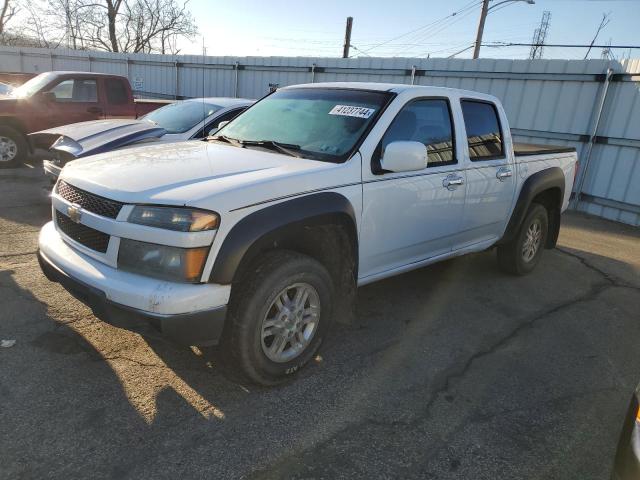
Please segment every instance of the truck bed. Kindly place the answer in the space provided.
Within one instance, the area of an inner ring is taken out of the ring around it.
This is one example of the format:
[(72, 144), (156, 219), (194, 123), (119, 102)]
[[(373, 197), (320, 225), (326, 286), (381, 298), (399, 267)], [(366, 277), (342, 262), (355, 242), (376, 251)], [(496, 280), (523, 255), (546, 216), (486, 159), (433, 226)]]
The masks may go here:
[(513, 142), (514, 155), (519, 156), (525, 156), (540, 155), (564, 153), (576, 152), (576, 149), (573, 147), (553, 145), (543, 144), (519, 143)]

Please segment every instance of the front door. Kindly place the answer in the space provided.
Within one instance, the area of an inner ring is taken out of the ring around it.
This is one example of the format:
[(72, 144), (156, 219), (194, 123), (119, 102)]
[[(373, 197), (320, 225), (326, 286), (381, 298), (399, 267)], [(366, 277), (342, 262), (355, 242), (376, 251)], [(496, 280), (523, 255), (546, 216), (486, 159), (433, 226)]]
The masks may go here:
[[(409, 102), (401, 109), (385, 133), (372, 159), (373, 171), (378, 174), (363, 178), (363, 210), (360, 237), (360, 280), (365, 281), (411, 264), (452, 251), (453, 237), (458, 233), (463, 211), (465, 198), (465, 173), (458, 161), (454, 147), (454, 131), (449, 101), (441, 98), (419, 98)], [(393, 141), (419, 141), (428, 148), (428, 165), (424, 170), (409, 172), (379, 172), (379, 161), (386, 146)]]
[(49, 89), (50, 94), (48, 102), (48, 128), (74, 123), (92, 120), (96, 120), (104, 118), (104, 113), (99, 101), (97, 83), (95, 78), (68, 78), (61, 81)]

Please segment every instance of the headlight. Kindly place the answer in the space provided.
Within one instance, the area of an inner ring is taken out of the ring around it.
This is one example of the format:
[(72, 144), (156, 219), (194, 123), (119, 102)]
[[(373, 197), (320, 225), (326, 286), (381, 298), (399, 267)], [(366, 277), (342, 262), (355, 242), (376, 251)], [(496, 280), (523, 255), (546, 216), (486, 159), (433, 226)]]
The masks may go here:
[(181, 248), (155, 244), (128, 239), (121, 239), (118, 258), (118, 268), (124, 270), (148, 276), (176, 282), (199, 282), (202, 273), (209, 247), (189, 248)]
[(154, 227), (185, 232), (196, 232), (216, 229), (219, 224), (219, 217), (216, 213), (208, 211), (188, 208), (176, 207), (148, 206), (141, 205), (134, 207), (128, 218), (128, 222), (138, 224)]

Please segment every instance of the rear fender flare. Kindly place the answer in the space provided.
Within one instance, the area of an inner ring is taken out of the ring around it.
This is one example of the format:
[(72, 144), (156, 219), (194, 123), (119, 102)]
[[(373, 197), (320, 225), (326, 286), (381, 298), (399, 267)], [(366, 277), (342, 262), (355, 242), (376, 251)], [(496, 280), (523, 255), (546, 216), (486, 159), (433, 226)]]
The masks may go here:
[(531, 204), (537, 195), (545, 191), (556, 189), (560, 189), (560, 199), (559, 204), (553, 206), (553, 211), (550, 212), (549, 231), (546, 247), (550, 249), (554, 247), (558, 237), (560, 220), (560, 213), (565, 190), (565, 177), (563, 171), (558, 167), (552, 167), (533, 174), (525, 180), (514, 208), (510, 219), (504, 234), (498, 243), (499, 244), (507, 243), (515, 238), (522, 224)]

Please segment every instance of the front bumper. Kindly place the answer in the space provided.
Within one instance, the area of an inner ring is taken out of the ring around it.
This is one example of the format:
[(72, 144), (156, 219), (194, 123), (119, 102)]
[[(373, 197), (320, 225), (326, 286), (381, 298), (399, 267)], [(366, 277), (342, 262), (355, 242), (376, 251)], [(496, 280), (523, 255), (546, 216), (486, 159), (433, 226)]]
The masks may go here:
[(44, 226), (40, 233), (38, 258), (42, 269), (47, 278), (59, 283), (73, 295), (91, 308), (97, 317), (113, 325), (145, 334), (161, 334), (181, 344), (202, 346), (218, 344), (222, 333), (231, 286), (212, 284), (197, 284), (173, 283), (149, 278), (116, 269), (87, 256), (68, 245), (51, 222)]

